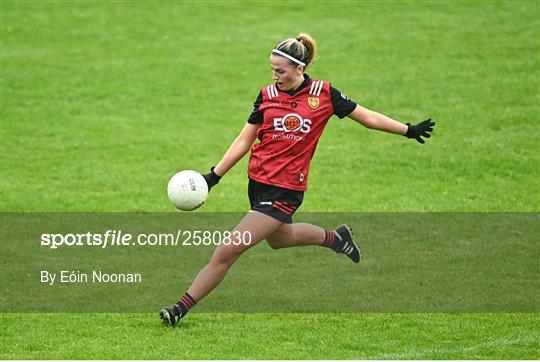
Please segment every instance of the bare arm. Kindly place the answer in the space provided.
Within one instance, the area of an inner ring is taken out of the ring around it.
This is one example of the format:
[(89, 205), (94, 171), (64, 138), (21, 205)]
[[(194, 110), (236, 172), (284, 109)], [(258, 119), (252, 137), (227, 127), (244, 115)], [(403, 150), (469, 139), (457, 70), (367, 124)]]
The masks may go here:
[(238, 136), (233, 142), (223, 157), (215, 167), (214, 171), (218, 176), (222, 176), (226, 173), (249, 151), (257, 137), (258, 124), (254, 124), (246, 123), (246, 124)]
[(357, 105), (355, 109), (348, 115), (348, 117), (368, 128), (382, 131), (395, 134), (404, 135), (407, 133), (408, 126), (379, 113), (370, 110), (359, 105)]

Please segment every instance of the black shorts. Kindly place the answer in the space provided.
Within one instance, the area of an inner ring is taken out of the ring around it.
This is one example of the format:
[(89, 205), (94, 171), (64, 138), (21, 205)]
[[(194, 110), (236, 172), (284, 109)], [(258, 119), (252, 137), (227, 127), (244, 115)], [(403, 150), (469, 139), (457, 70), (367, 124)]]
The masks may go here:
[(289, 224), (292, 223), (292, 216), (302, 203), (304, 192), (263, 184), (249, 178), (248, 193), (251, 209), (265, 214), (285, 223)]

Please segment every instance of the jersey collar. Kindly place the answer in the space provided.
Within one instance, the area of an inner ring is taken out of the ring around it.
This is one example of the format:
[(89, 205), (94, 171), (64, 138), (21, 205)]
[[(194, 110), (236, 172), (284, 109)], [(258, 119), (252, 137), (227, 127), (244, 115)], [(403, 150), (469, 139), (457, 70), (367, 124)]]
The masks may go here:
[(304, 80), (301, 84), (300, 86), (293, 90), (286, 91), (280, 90), (278, 86), (276, 85), (277, 90), (278, 90), (287, 94), (291, 96), (293, 96), (308, 85), (310, 84), (311, 80), (308, 74), (306, 73), (304, 73)]

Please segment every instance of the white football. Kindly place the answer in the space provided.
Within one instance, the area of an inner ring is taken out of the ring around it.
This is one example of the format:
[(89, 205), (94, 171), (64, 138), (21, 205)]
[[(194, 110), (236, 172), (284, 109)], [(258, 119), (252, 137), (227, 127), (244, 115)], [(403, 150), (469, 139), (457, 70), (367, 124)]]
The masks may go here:
[(189, 211), (194, 210), (203, 205), (207, 198), (208, 194), (208, 187), (205, 179), (199, 172), (192, 170), (184, 170), (175, 174), (169, 181), (167, 189), (168, 197), (172, 204), (177, 208), (184, 211)]

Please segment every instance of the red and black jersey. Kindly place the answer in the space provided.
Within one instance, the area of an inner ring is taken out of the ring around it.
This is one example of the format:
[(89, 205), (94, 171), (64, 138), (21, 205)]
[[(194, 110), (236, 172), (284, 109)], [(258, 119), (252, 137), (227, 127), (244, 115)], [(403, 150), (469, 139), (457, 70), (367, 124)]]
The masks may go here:
[[(330, 83), (326, 81), (314, 80), (305, 75), (305, 81), (298, 89), (291, 92), (285, 92), (278, 89), (275, 84), (268, 85), (262, 88), (260, 96), (261, 100), (256, 102), (254, 111), (248, 122), (253, 123), (261, 123), (258, 130), (257, 136), (260, 142), (252, 147), (248, 170), (248, 174), (251, 179), (261, 183), (299, 191), (306, 191), (310, 163), (321, 135), (330, 117), (335, 114), (335, 110)], [(345, 100), (347, 114), (354, 110), (356, 104), (341, 94), (341, 98)], [(344, 106), (342, 103), (340, 111), (342, 116)]]

